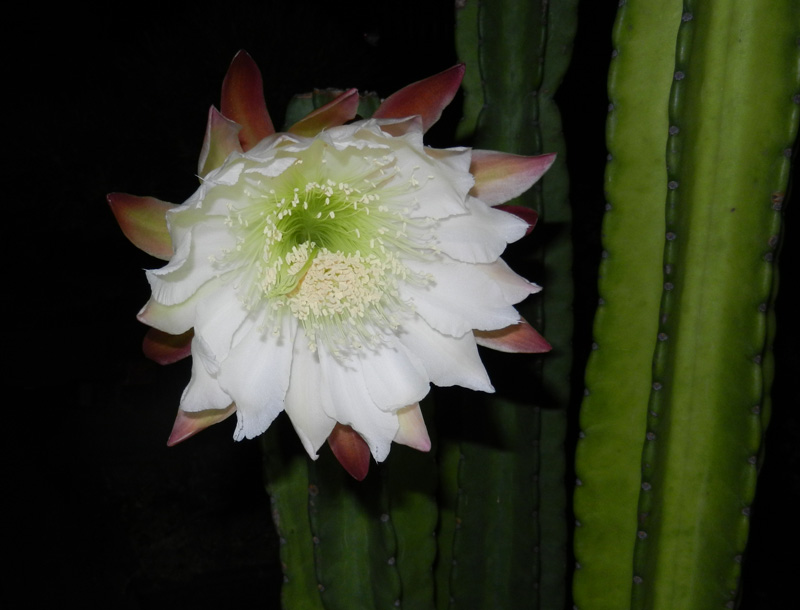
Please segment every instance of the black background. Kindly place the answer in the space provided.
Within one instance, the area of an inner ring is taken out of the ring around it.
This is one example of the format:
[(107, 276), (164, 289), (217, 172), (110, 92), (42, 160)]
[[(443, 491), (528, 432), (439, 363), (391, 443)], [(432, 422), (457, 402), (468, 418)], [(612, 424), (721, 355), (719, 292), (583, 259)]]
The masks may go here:
[[(277, 608), (281, 580), (276, 543), (262, 482), (257, 442), (232, 442), (233, 421), (227, 421), (172, 449), (164, 446), (190, 366), (185, 362), (163, 368), (144, 359), (140, 347), (145, 329), (134, 316), (150, 295), (142, 269), (161, 265), (136, 249), (122, 236), (105, 202), (106, 192), (123, 191), (180, 203), (196, 188), (195, 170), (209, 105), (219, 103), (219, 88), (230, 60), (241, 47), (248, 50), (262, 69), (268, 106), (277, 125), (292, 94), (318, 87), (356, 87), (385, 95), (454, 64), (452, 2), (411, 0), (401, 3), (319, 3), (297, 0), (290, 2), (233, 2), (202, 10), (196, 5), (109, 5), (91, 12), (70, 9), (27, 10), (26, 17), (7, 24), (21, 42), (6, 50), (6, 152), (14, 161), (6, 167), (6, 343), (11, 356), (4, 436), (5, 504), (11, 507), (4, 548), (14, 567), (4, 573), (3, 606), (12, 608), (71, 601), (88, 608), (153, 609), (171, 607)], [(575, 219), (577, 301), (575, 350), (581, 362), (590, 348), (603, 199), (605, 83), (615, 2), (583, 2), (573, 64), (558, 97), (563, 108)], [(744, 568), (745, 609), (783, 608), (792, 587), (791, 558), (782, 562), (771, 549), (797, 533), (798, 480), (797, 355), (797, 298), (784, 290), (778, 303), (776, 407), (767, 442), (767, 457), (753, 514), (752, 547)], [(780, 265), (790, 289), (798, 260), (795, 205), (787, 209), (787, 236)], [(427, 139), (433, 145), (450, 146), (460, 107), (458, 98)]]

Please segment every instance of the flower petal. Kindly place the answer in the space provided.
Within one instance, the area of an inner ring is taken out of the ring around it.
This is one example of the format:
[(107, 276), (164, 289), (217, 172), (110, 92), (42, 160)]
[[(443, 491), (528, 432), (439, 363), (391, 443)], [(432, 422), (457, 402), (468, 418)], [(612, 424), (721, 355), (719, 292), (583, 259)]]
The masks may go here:
[[(412, 218), (442, 218), (467, 213), (467, 208), (464, 202), (474, 182), (468, 171), (471, 155), (470, 150), (465, 148), (417, 150), (413, 145), (393, 151), (399, 179), (405, 183), (417, 184), (417, 188), (393, 198), (397, 204), (409, 208), (403, 212)], [(414, 136), (408, 135), (403, 137), (408, 141)]]
[(282, 327), (278, 333), (252, 328), (220, 364), (219, 382), (222, 389), (231, 396), (237, 407), (237, 425), (234, 435), (235, 440), (254, 437), (263, 433), (284, 408), (284, 402), (290, 378), (291, 357), (297, 321), (284, 315)]
[(337, 422), (324, 411), (322, 405), (322, 396), (325, 391), (322, 385), (322, 379), (317, 354), (308, 349), (306, 337), (301, 333), (296, 334), (292, 356), (291, 376), (285, 400), (285, 409), (305, 449), (312, 459), (317, 459), (317, 453), (332, 431)]
[(501, 210), (522, 219), (528, 225), (525, 234), (526, 235), (531, 233), (538, 221), (538, 214), (534, 209), (523, 206), (500, 204), (502, 205), (493, 206), (494, 209)]
[(438, 74), (416, 82), (401, 89), (387, 98), (373, 114), (373, 118), (400, 118), (418, 115), (422, 117), (424, 131), (428, 130), (440, 117), (443, 110), (454, 98), (462, 81), (465, 70), (465, 64), (459, 64)]
[[(255, 333), (261, 332), (255, 326), (255, 322), (252, 318), (246, 323), (248, 317), (250, 313), (236, 294), (225, 290), (220, 290), (217, 282), (211, 281), (198, 291), (197, 304), (194, 308), (195, 312), (195, 320), (194, 325), (195, 333), (202, 337), (216, 359), (221, 362), (228, 356), (231, 350), (236, 344), (234, 339), (241, 339), (240, 331)], [(188, 300), (187, 304), (195, 299)]]
[(256, 145), (259, 141), (276, 132), (267, 109), (263, 91), (263, 83), (260, 71), (250, 55), (243, 51), (239, 51), (234, 58), (227, 72), (222, 86), (221, 111), (224, 116), (243, 126), (238, 138), (245, 152)]
[(406, 348), (401, 342), (395, 341), (395, 345), (382, 345), (374, 350), (364, 349), (357, 357), (360, 362), (363, 378), (370, 396), (378, 408), (385, 411), (395, 411), (408, 405), (418, 402), (427, 395), (430, 390), (429, 377), (420, 359)]
[(191, 341), (193, 337), (193, 331), (189, 330), (179, 335), (175, 335), (164, 332), (155, 328), (151, 328), (147, 332), (143, 341), (142, 349), (146, 357), (160, 364), (165, 365), (174, 363), (190, 355), (191, 353)]
[(288, 131), (298, 135), (312, 137), (327, 128), (341, 125), (355, 118), (359, 103), (358, 89), (349, 89), (338, 96), (330, 102), (310, 113), (290, 127)]
[(192, 329), (197, 324), (197, 306), (205, 299), (212, 298), (220, 292), (216, 290), (217, 284), (212, 281), (203, 286), (185, 301), (175, 305), (164, 305), (151, 297), (137, 315), (139, 321), (165, 333), (172, 335), (180, 335)]
[(192, 374), (191, 379), (184, 391), (180, 400), (180, 409), (187, 412), (198, 412), (213, 409), (226, 409), (233, 401), (232, 397), (222, 390), (218, 381), (219, 365), (214, 359), (200, 337), (196, 336), (192, 340)]
[(511, 325), (503, 329), (491, 331), (474, 331), (475, 339), (478, 344), (498, 351), (509, 353), (542, 353), (550, 351), (552, 347), (527, 321), (521, 318), (519, 323)]
[(381, 119), (380, 124), (380, 130), (389, 135), (396, 137), (400, 137), (408, 135), (422, 134), (424, 129), (422, 117), (416, 115), (399, 119)]
[(211, 171), (221, 166), (230, 153), (235, 151), (243, 152), (239, 141), (239, 133), (242, 128), (239, 124), (228, 119), (212, 106), (209, 111), (206, 132), (198, 163), (198, 174), (201, 178), (206, 176)]
[(552, 153), (536, 156), (523, 156), (493, 151), (481, 150), (473, 150), (472, 159), (470, 170), (475, 179), (475, 184), (471, 192), (472, 195), (479, 198), (490, 205), (494, 205), (506, 202), (520, 195), (531, 187), (546, 172), (556, 159), (556, 154)]
[(527, 280), (513, 271), (504, 260), (499, 259), (493, 263), (478, 266), (477, 269), (491, 279), (491, 280), (501, 291), (508, 304), (517, 304), (530, 295), (542, 291), (540, 286)]
[(219, 254), (234, 243), (233, 238), (222, 221), (217, 222), (208, 222), (195, 226), (191, 231), (193, 239), (183, 240), (177, 244), (176, 252), (168, 264), (160, 269), (148, 270), (146, 276), (151, 286), (153, 299), (164, 305), (174, 305), (185, 302), (207, 282), (219, 275), (219, 271), (209, 264), (209, 259)]
[(393, 441), (424, 452), (428, 452), (431, 448), (431, 441), (420, 409), (419, 404), (413, 404), (398, 411), (399, 430)]
[(370, 451), (368, 446), (361, 436), (350, 427), (337, 423), (327, 440), (334, 455), (347, 472), (357, 480), (361, 481), (365, 478), (368, 472), (370, 461)]
[(403, 260), (408, 267), (424, 276), (429, 273), (434, 279), (434, 283), (425, 285), (409, 282), (402, 284), (400, 290), (403, 299), (412, 301), (417, 312), (433, 328), (449, 336), (459, 337), (475, 329), (488, 330), (503, 328), (518, 321), (519, 315), (506, 299), (502, 290), (490, 276), (489, 264), (470, 264), (453, 261), (427, 261)]
[(404, 321), (398, 339), (413, 353), (420, 357), (430, 380), (439, 387), (447, 387), (458, 385), (474, 390), (492, 393), (494, 389), (479, 355), (474, 336), (468, 332), (459, 337), (446, 335), (434, 329), (419, 316), (415, 316), (411, 319)]
[(173, 446), (193, 436), (204, 429), (222, 421), (226, 419), (235, 412), (236, 408), (235, 404), (231, 404), (227, 409), (216, 409), (193, 413), (188, 413), (179, 409), (170, 435), (167, 442), (167, 446)]
[(498, 259), (508, 244), (517, 240), (524, 236), (529, 225), (516, 216), (490, 207), (479, 199), (470, 196), (465, 203), (470, 214), (453, 216), (441, 220), (436, 230), (439, 249), (450, 257), (463, 262), (474, 263), (489, 263)]
[(340, 423), (352, 426), (366, 441), (376, 462), (382, 462), (387, 456), (399, 425), (395, 414), (377, 408), (366, 387), (361, 361), (357, 357), (346, 361), (339, 360), (332, 355), (323, 343), (317, 347), (322, 377), (322, 387), (326, 389), (321, 396), (323, 408), (328, 415)]
[(166, 212), (178, 206), (152, 197), (142, 197), (121, 193), (109, 193), (106, 198), (115, 217), (125, 235), (134, 245), (150, 255), (163, 260), (169, 260), (173, 253), (172, 242), (167, 228)]

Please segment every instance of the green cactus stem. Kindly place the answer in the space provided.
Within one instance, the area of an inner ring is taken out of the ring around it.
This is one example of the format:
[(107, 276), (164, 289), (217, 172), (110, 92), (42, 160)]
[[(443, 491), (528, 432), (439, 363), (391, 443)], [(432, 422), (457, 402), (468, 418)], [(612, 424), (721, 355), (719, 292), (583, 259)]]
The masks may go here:
[(607, 124), (606, 212), (602, 229), (604, 251), (599, 270), (600, 303), (594, 321), (594, 343), (585, 374), (585, 394), (580, 413), (580, 437), (576, 453), (577, 486), (574, 493), (576, 569), (573, 580), (573, 594), (576, 607), (615, 610), (628, 607), (633, 573), (633, 538), (640, 481), (640, 461), (646, 426), (646, 407), (650, 391), (653, 346), (658, 324), (657, 313), (663, 284), (661, 263), (665, 230), (664, 206), (667, 190), (665, 154), (668, 131), (667, 106), (674, 69), (674, 48), (681, 12), (680, 0), (658, 4), (633, 0), (620, 6), (613, 32), (614, 51), (609, 76), (609, 114)]
[(609, 89), (612, 105), (608, 126), (609, 160), (606, 183), (610, 207), (603, 225), (605, 258), (601, 266), (600, 294), (603, 300), (595, 322), (596, 348), (588, 364), (576, 468), (580, 484), (575, 493), (577, 571), (574, 582), (575, 606), (581, 610), (607, 608), (687, 609), (736, 607), (741, 559), (746, 543), (763, 431), (762, 408), (769, 395), (771, 314), (775, 282), (775, 250), (779, 241), (781, 214), (775, 203), (786, 191), (791, 150), (797, 131), (800, 103), (800, 5), (794, 0), (647, 2), (628, 0), (618, 14)]
[[(456, 39), (458, 54), (467, 67), (464, 83), (464, 116), (457, 134), (476, 148), (489, 148), (522, 154), (557, 152), (562, 156), (543, 181), (515, 203), (533, 207), (541, 215), (534, 242), (522, 242), (509, 257), (513, 267), (546, 287), (543, 295), (520, 309), (524, 317), (543, 331), (555, 348), (546, 357), (489, 357), (491, 375), (497, 378), (498, 398), (476, 399), (457, 405), (465, 424), (440, 443), (443, 503), (440, 536), (440, 560), (437, 570), (437, 608), (558, 608), (564, 605), (566, 514), (564, 440), (569, 389), (572, 287), (570, 277), (571, 252), (567, 179), (559, 113), (552, 99), (568, 63), (575, 29), (577, 2), (466, 1), (457, 13)], [(510, 382), (495, 373), (501, 367), (510, 373)]]
[(325, 451), (317, 461), (309, 464), (308, 484), (309, 496), (308, 513), (311, 527), (315, 564), (321, 599), (326, 610), (350, 610), (356, 603), (365, 608), (391, 608), (399, 606), (401, 598), (400, 576), (397, 565), (397, 550), (396, 535), (389, 511), (389, 500), (381, 473), (374, 472), (365, 481), (356, 481), (343, 469), (330, 452)]
[(320, 595), (314, 560), (313, 536), (309, 520), (309, 504), (308, 457), (300, 446), (291, 447), (281, 439), (292, 439), (292, 429), (284, 417), (261, 437), (264, 460), (264, 471), (271, 505), (272, 517), (279, 539), (280, 559), (284, 578), (281, 590), (281, 606), (286, 610), (302, 609), (313, 610), (325, 610)]

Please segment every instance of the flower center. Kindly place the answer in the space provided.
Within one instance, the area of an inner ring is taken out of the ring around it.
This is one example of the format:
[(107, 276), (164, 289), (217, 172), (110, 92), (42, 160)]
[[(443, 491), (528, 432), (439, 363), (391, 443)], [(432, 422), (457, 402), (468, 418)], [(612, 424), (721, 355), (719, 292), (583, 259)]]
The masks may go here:
[(240, 274), (237, 289), (246, 307), (267, 312), (264, 327), (275, 327), (274, 316), (290, 313), (302, 324), (312, 351), (321, 339), (335, 352), (380, 343), (382, 329), (396, 329), (400, 319), (411, 308), (399, 298), (398, 281), (420, 281), (402, 263), (398, 255), (419, 257), (428, 245), (415, 243), (409, 236), (408, 228), (426, 226), (426, 220), (410, 221), (406, 205), (393, 205), (393, 195), (408, 193), (420, 184), (413, 178), (398, 181), (390, 158), (348, 148), (343, 151), (329, 150), (316, 141), (305, 153), (317, 158), (307, 164), (302, 157), (277, 177), (268, 178), (261, 174), (245, 170), (240, 181), (244, 191), (228, 207), (227, 224), (238, 233), (236, 252), (225, 252), (225, 260), (235, 262)]

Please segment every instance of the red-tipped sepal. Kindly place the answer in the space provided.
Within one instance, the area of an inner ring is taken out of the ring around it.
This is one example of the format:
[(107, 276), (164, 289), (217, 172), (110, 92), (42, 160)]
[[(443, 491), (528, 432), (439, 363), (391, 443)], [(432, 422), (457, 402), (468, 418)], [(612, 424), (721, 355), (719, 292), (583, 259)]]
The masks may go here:
[(465, 70), (464, 64), (459, 64), (440, 73), (407, 86), (386, 98), (373, 115), (373, 118), (402, 118), (417, 115), (422, 116), (423, 130), (427, 131), (440, 117), (443, 110), (454, 98), (462, 81)]
[(145, 336), (142, 347), (145, 356), (153, 360), (159, 364), (166, 365), (174, 363), (184, 358), (188, 357), (191, 353), (191, 342), (193, 335), (193, 329), (179, 335), (173, 335), (151, 327)]
[(121, 193), (111, 193), (107, 195), (107, 200), (116, 219), (126, 237), (137, 247), (149, 254), (163, 260), (169, 260), (173, 253), (172, 245), (166, 222), (166, 212), (178, 205), (159, 200), (152, 197), (142, 197)]
[(251, 56), (244, 51), (239, 51), (234, 58), (229, 68), (222, 85), (221, 111), (224, 116), (242, 126), (238, 137), (244, 151), (249, 150), (264, 138), (276, 132), (267, 109), (263, 91), (263, 83), (260, 71)]
[(310, 113), (290, 127), (288, 131), (295, 134), (308, 137), (313, 137), (325, 129), (342, 125), (356, 117), (359, 104), (359, 98), (357, 89), (349, 89), (338, 96), (330, 102)]
[(469, 194), (479, 198), (489, 205), (497, 205), (513, 199), (526, 191), (544, 175), (554, 162), (557, 154), (552, 153), (536, 156), (523, 156), (493, 151), (481, 150), (473, 150), (470, 171), (474, 177), (475, 183)]
[(242, 126), (222, 115), (217, 109), (212, 106), (209, 111), (206, 132), (198, 163), (198, 175), (202, 178), (215, 169), (221, 166), (230, 153), (235, 151), (242, 152), (239, 136)]
[(361, 481), (365, 478), (368, 472), (370, 461), (370, 451), (368, 446), (361, 436), (349, 426), (337, 423), (328, 438), (328, 442), (334, 455), (347, 472), (357, 480)]
[(509, 353), (541, 353), (550, 351), (553, 347), (526, 321), (522, 318), (519, 323), (495, 331), (473, 331), (476, 341), (480, 345), (499, 351)]
[(431, 442), (418, 402), (398, 411), (397, 413), (399, 424), (399, 428), (393, 442), (408, 446), (419, 451), (428, 452), (431, 448)]
[(225, 409), (213, 409), (197, 412), (186, 412), (182, 410), (178, 411), (167, 445), (171, 447), (193, 436), (208, 427), (222, 421), (234, 413), (236, 410), (235, 404), (232, 404)]

